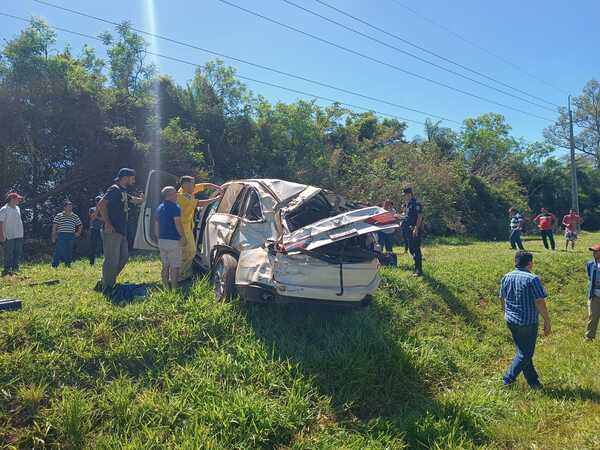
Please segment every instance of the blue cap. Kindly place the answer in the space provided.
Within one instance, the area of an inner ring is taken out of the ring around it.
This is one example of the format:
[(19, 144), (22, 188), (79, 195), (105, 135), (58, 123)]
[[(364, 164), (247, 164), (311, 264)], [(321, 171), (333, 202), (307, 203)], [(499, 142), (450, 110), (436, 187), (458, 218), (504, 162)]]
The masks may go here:
[(130, 168), (121, 168), (119, 171), (117, 176), (114, 181), (119, 181), (121, 178), (129, 176), (135, 176), (135, 170)]

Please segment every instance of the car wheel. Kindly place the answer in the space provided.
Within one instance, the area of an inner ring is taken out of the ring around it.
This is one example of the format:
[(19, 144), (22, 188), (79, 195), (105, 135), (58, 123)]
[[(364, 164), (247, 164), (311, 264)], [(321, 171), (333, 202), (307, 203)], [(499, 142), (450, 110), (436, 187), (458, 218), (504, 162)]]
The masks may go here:
[(212, 279), (217, 301), (224, 301), (232, 299), (236, 295), (235, 281), (237, 262), (236, 258), (230, 254), (223, 254), (218, 260), (215, 266)]

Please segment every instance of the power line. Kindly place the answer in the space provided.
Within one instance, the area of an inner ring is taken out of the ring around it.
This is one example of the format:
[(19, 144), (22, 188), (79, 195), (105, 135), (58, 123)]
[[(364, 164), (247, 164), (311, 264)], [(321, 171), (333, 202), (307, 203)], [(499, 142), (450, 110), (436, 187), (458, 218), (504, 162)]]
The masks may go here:
[(483, 101), (533, 117), (550, 122), (555, 120), (545, 117), (514, 107), (487, 98), (435, 80), (404, 69), (398, 66), (376, 58), (328, 40), (266, 16), (238, 5), (227, 0), (218, 0), (220, 2), (245, 12), (249, 14), (280, 26), (329, 45), (362, 58), (393, 69), (411, 76), (427, 81), (431, 83)]
[(507, 59), (487, 49), (465, 37), (446, 26), (420, 13), (411, 7), (397, 0), (390, 0), (399, 6), (407, 10), (421, 19), (445, 31), (460, 40), (499, 60), (515, 69), (536, 80), (554, 89), (567, 94), (569, 93), (563, 89), (552, 84), (532, 74), (523, 68)]
[[(254, 62), (207, 49), (199, 46), (147, 31), (139, 28), (131, 27), (132, 30), (141, 34), (200, 51), (211, 54), (215, 56), (227, 59), (296, 79), (319, 86), (328, 88), (340, 92), (357, 96), (362, 98), (420, 114), (459, 125), (463, 125), (461, 122), (414, 108), (405, 106), (400, 104), (329, 84), (303, 76), (295, 74)], [(95, 20), (115, 26), (119, 26), (119, 23), (106, 19), (79, 11), (57, 5), (41, 0), (32, 0), (38, 3), (67, 12)]]
[[(373, 109), (349, 103), (319, 95), (291, 88), (274, 83), (261, 80), (236, 74), (236, 77), (248, 81), (280, 89), (336, 104), (342, 105), (350, 108), (357, 109), (396, 119), (402, 121), (415, 123), (421, 125), (426, 125), (423, 122), (395, 115), (378, 111)], [(193, 62), (178, 58), (150, 51), (145, 51), (146, 54), (192, 66), (198, 68), (204, 68), (203, 66)], [(65, 28), (49, 25), (49, 27), (55, 30), (103, 42), (101, 38)], [(0, 12), (0, 16), (3, 16), (22, 21), (29, 22), (27, 18), (20, 17), (5, 13)]]
[(509, 84), (464, 65), (458, 62), (427, 49), (396, 34), (375, 25), (351, 14), (325, 2), (321, 0), (314, 0), (318, 3), (339, 13), (373, 29), (393, 38), (403, 43), (440, 59), (455, 66), (515, 91), (556, 107), (560, 107), (560, 106), (528, 92), (515, 87)]
[(437, 68), (477, 84), (517, 99), (540, 108), (553, 112), (556, 110), (540, 104), (498, 88), (448, 68), (392, 45), (385, 42), (379, 39), (336, 21), (314, 11), (304, 7), (290, 0), (282, 0), (283, 2), (338, 26), (346, 30), (356, 34), (400, 53), (406, 55)]

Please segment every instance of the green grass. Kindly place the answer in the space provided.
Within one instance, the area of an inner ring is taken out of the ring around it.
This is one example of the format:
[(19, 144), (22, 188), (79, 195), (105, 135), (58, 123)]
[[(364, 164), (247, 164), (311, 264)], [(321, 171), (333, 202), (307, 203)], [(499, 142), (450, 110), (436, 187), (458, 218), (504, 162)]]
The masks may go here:
[[(512, 253), (506, 243), (478, 243), (474, 241), (452, 241), (425, 248), (425, 279), (410, 278), (408, 257), (400, 257), (401, 268), (383, 271), (383, 285), (370, 308), (358, 310), (334, 310), (297, 305), (279, 306), (216, 303), (203, 279), (179, 294), (156, 292), (147, 301), (121, 306), (112, 305), (92, 290), (100, 271), (80, 261), (70, 270), (54, 271), (46, 265), (25, 266), (22, 279), (0, 280), (0, 297), (20, 297), (25, 304), (21, 311), (0, 313), (0, 441), (6, 448), (193, 449), (382, 449), (421, 448), (600, 449), (600, 344), (582, 342), (586, 313), (585, 248), (600, 235), (583, 234), (577, 253), (545, 252), (538, 241), (525, 243), (536, 252), (536, 268), (549, 292), (554, 334), (540, 340), (535, 360), (546, 390), (532, 393), (521, 380), (512, 391), (501, 388), (501, 376), (514, 353), (497, 301), (499, 277), (512, 267)], [(123, 280), (155, 283), (159, 277), (159, 264), (147, 258), (136, 258), (128, 265)], [(28, 286), (31, 282), (56, 279), (61, 283), (54, 286)]]

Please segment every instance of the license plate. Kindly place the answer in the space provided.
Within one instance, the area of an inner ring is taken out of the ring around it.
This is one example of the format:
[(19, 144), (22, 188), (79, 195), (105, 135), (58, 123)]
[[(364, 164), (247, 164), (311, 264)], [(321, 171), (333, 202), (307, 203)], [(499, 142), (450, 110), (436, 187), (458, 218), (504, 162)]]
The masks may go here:
[(352, 229), (347, 229), (333, 233), (330, 233), (330, 238), (333, 240), (338, 240), (340, 239), (349, 237), (357, 234), (357, 230), (354, 228), (350, 228)]

